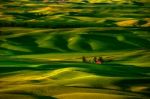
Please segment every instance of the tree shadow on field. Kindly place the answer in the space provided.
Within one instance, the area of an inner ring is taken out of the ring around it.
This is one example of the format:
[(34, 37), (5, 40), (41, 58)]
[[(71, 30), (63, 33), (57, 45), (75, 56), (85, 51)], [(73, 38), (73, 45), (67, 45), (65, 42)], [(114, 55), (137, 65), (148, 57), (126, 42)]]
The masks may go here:
[(96, 73), (96, 74), (100, 75), (104, 74), (104, 76), (110, 76), (114, 77), (112, 76), (123, 77), (148, 77), (150, 76), (146, 74), (150, 72), (150, 67), (139, 67), (132, 65), (115, 64), (103, 64), (98, 66), (95, 65), (95, 68), (93, 68), (91, 67), (92, 72)]
[(110, 63), (107, 62), (103, 64), (86, 63), (76, 62), (70, 62), (60, 61), (58, 62), (51, 62), (44, 64), (46, 65), (41, 65), (38, 67), (0, 67), (0, 76), (3, 76), (11, 73), (15, 73), (17, 71), (29, 70), (34, 71), (40, 71), (51, 70), (55, 70), (64, 68), (68, 68), (72, 67), (79, 68), (76, 71), (86, 72), (91, 73), (97, 75), (112, 77), (149, 77), (150, 69), (150, 67), (140, 67), (132, 65), (126, 65), (122, 64)]
[[(59, 62), (57, 63), (44, 65), (39, 67), (38, 68), (42, 70), (43, 69), (50, 69), (54, 70), (59, 69), (73, 67), (78, 68), (82, 68), (82, 70), (81, 71), (91, 73), (98, 75), (104, 76), (115, 77), (149, 77), (148, 73), (150, 73), (150, 67), (139, 67), (132, 65), (127, 65), (112, 63), (97, 64), (91, 63), (82, 63), (76, 62), (78, 63), (72, 62)], [(78, 70), (79, 72), (80, 70), (80, 69)]]

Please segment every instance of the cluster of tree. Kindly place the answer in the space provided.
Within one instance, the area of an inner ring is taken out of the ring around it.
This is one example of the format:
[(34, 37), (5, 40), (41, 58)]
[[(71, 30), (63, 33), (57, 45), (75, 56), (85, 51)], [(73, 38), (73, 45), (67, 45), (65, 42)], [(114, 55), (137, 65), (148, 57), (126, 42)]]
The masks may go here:
[(92, 60), (88, 60), (85, 56), (82, 56), (82, 62), (85, 63), (91, 63), (102, 64), (104, 61), (102, 57), (93, 57), (93, 59)]

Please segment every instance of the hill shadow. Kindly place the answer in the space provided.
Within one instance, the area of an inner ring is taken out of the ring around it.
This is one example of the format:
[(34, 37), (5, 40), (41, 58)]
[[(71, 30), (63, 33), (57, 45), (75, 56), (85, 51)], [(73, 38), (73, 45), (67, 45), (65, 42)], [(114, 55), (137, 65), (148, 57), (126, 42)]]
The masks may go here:
[[(98, 75), (104, 76), (117, 77), (148, 77), (150, 76), (146, 74), (150, 72), (150, 67), (139, 67), (132, 65), (114, 64), (116, 63), (111, 64), (113, 63), (98, 64), (82, 63), (76, 62), (78, 63), (72, 62), (57, 62), (59, 63), (54, 63), (41, 66), (40, 66), (37, 68), (42, 70), (46, 69), (50, 69), (54, 70), (59, 69), (71, 67), (82, 68), (82, 71), (95, 74)], [(78, 71), (80, 71), (79, 69)]]
[(103, 72), (104, 76), (106, 73), (106, 76), (110, 76), (125, 77), (149, 77), (149, 75), (145, 74), (150, 72), (150, 67), (139, 67), (132, 65), (115, 64), (103, 64), (103, 65), (95, 66), (98, 68), (93, 68), (90, 70), (96, 74), (101, 75), (102, 75)]
[(9, 93), (13, 95), (13, 94), (17, 95), (15, 94), (20, 95), (25, 95), (33, 97), (36, 99), (58, 99), (52, 96), (48, 96), (40, 95), (32, 93), (26, 92), (11, 92)]
[(65, 68), (67, 68), (74, 67), (79, 69), (75, 71), (78, 71), (91, 73), (96, 75), (112, 77), (149, 77), (148, 73), (150, 72), (150, 67), (139, 67), (132, 65), (127, 65), (112, 63), (97, 64), (91, 63), (87, 63), (75, 62), (71, 61), (69, 62), (63, 61), (59, 61), (57, 62), (51, 62), (47, 63), (44, 65), (43, 65), (36, 67), (0, 67), (0, 75), (3, 76), (11, 73), (15, 73), (17, 71), (29, 70), (34, 71), (40, 71), (51, 70), (55, 70)]

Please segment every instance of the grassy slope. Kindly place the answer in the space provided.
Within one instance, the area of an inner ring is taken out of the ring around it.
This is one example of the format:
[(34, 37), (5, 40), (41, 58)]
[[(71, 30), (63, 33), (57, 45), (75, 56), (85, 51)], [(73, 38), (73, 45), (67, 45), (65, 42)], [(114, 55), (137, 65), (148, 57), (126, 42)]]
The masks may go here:
[[(49, 96), (58, 97), (61, 99), (75, 95), (80, 99), (83, 97), (92, 97), (95, 99), (97, 99), (93, 97), (103, 97), (103, 95), (106, 97), (114, 97), (118, 98), (122, 97), (123, 99), (127, 97), (139, 97), (139, 99), (141, 99), (145, 97), (145, 95), (149, 93), (149, 72), (148, 68), (142, 67), (136, 67), (128, 65), (113, 64), (95, 65), (91, 64), (75, 63), (64, 63), (60, 62), (58, 63), (50, 64), (32, 68), (21, 68), (20, 70), (16, 70), (12, 68), (15, 71), (8, 71), (4, 73), (1, 74), (1, 91), (0, 89), (1, 94), (3, 93), (8, 94), (13, 93), (12, 96), (16, 95), (33, 96)], [(111, 94), (113, 95), (106, 95), (108, 94), (112, 93)], [(87, 93), (89, 95), (84, 95)]]
[[(4, 3), (0, 5), (1, 9), (0, 18), (1, 23), (0, 34), (0, 78), (0, 98), (3, 99), (9, 98), (16, 99), (59, 99), (84, 99), (82, 98), (91, 99), (103, 98), (106, 99), (142, 99), (148, 98), (150, 88), (149, 79), (150, 76), (149, 63), (150, 56), (149, 51), (149, 34), (148, 30), (150, 21), (149, 16), (148, 7), (144, 6), (130, 5), (97, 5), (89, 4), (85, 5), (77, 4), (52, 4), (33, 2), (22, 3), (18, 2), (11, 3)], [(86, 63), (81, 63), (81, 56), (86, 56), (90, 61), (93, 56), (103, 56), (106, 61), (103, 65), (99, 65)]]
[[(139, 49), (150, 49), (149, 43), (149, 39), (148, 30), (150, 20), (149, 19), (148, 9), (143, 6), (129, 5), (115, 5), (117, 6), (111, 5), (89, 5), (67, 4), (52, 4), (33, 2), (29, 2), (25, 3), (20, 7), (20, 2), (15, 2), (11, 4), (5, 3), (3, 4), (1, 9), (3, 12), (0, 19), (2, 28), (1, 28), (1, 37), (0, 42), (1, 54), (25, 54), (38, 53), (61, 52), (89, 52), (105, 51), (132, 49), (134, 50)], [(61, 9), (65, 10), (62, 13)], [(25, 28), (20, 28), (20, 26), (23, 27)]]
[[(149, 75), (150, 77), (149, 62), (142, 60), (146, 64), (140, 64), (141, 62), (136, 60), (142, 57), (137, 57), (137, 55), (145, 54), (141, 56), (144, 57), (149, 53), (144, 51), (139, 51), (135, 52), (129, 51), (124, 56), (122, 50), (121, 52), (101, 53), (95, 53), (88, 54), (90, 53), (58, 54), (54, 54), (32, 55), (27, 55), (11, 56), (8, 61), (7, 57), (5, 63), (3, 58), (3, 64), (1, 64), (1, 88), (0, 93), (2, 98), (10, 97), (11, 96), (15, 98), (25, 97), (31, 99), (47, 98), (54, 97), (60, 99), (68, 99), (69, 97), (73, 97), (78, 99), (94, 97), (92, 98), (96, 99), (102, 97), (105, 99), (109, 98), (114, 99), (130, 99), (136, 98), (143, 99), (148, 98), (149, 90)], [(91, 64), (87, 63), (80, 63), (81, 55), (89, 56), (89, 60), (93, 56), (105, 55), (104, 58), (105, 60), (112, 59), (114, 60), (111, 62), (106, 62), (102, 65)], [(59, 59), (53, 62), (48, 60), (52, 60), (55, 59)], [(8, 64), (9, 60), (10, 60), (11, 65)], [(136, 56), (133, 60), (131, 59)], [(126, 64), (128, 63), (133, 65)], [(70, 61), (67, 59), (71, 59)]]

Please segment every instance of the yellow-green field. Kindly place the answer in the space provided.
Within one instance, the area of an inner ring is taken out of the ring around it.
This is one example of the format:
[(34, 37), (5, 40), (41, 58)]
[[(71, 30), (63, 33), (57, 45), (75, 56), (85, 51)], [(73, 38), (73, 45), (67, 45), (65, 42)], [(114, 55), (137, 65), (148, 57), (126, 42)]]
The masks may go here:
[[(150, 36), (149, 32), (150, 24), (150, 14), (149, 12), (150, 2), (146, 0), (66, 0), (66, 3), (61, 0), (18, 0), (14, 1), (10, 0), (1, 0), (0, 3), (0, 99), (149, 99), (150, 89)], [(102, 55), (104, 62), (103, 64), (96, 64), (92, 61), (94, 57), (101, 57)], [(88, 62), (86, 63), (82, 62), (82, 57), (85, 56)]]

